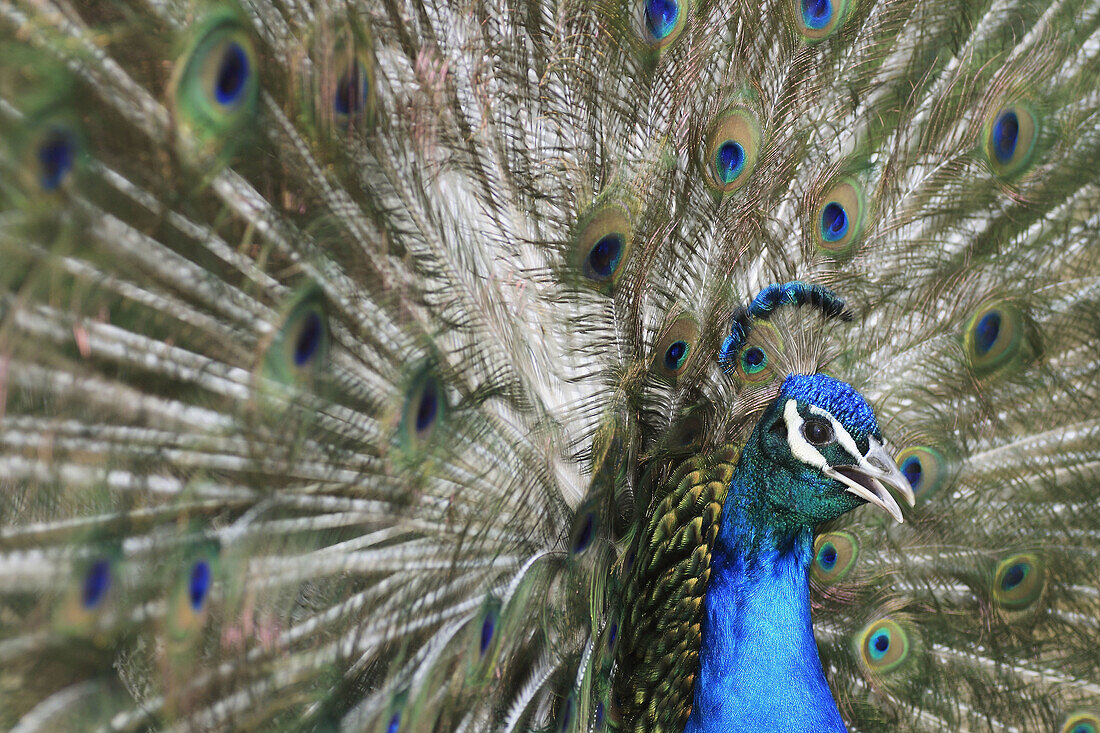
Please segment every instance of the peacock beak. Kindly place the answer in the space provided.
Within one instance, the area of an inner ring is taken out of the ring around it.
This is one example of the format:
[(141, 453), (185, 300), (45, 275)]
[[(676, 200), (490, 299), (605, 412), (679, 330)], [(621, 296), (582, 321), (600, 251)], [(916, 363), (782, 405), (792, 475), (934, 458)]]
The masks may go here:
[(875, 437), (870, 437), (868, 453), (858, 458), (858, 465), (825, 466), (822, 473), (845, 485), (848, 491), (881, 508), (891, 515), (899, 524), (904, 521), (900, 506), (885, 486), (893, 487), (912, 507), (915, 502), (915, 495), (910, 485), (882, 444)]

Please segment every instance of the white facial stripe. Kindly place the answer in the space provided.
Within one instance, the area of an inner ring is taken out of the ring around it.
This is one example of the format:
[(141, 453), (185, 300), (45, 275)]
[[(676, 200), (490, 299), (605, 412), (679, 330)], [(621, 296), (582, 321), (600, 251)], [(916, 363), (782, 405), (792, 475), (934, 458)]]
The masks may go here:
[(836, 439), (840, 446), (846, 450), (860, 466), (867, 467), (863, 457), (859, 451), (854, 440), (849, 433), (836, 419), (832, 414), (814, 405), (810, 405), (809, 410), (812, 414), (824, 417), (831, 423)]
[(789, 398), (784, 407), (784, 418), (787, 428), (787, 435), (788, 443), (794, 457), (807, 464), (819, 469), (824, 469), (828, 464), (824, 456), (803, 437), (801, 429), (803, 420), (797, 409), (797, 402)]

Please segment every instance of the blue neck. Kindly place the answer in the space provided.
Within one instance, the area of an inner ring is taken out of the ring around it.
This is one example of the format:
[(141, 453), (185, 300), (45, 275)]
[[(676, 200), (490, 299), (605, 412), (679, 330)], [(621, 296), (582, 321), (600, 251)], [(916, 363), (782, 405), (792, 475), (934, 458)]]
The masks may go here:
[(813, 527), (792, 525), (761, 504), (759, 491), (746, 490), (756, 484), (742, 461), (733, 477), (723, 512), (722, 524), (712, 555), (711, 576), (705, 597), (699, 672), (695, 682), (694, 704), (684, 733), (769, 732), (843, 733), (845, 728), (823, 674), (811, 626), (807, 574), (812, 555)]

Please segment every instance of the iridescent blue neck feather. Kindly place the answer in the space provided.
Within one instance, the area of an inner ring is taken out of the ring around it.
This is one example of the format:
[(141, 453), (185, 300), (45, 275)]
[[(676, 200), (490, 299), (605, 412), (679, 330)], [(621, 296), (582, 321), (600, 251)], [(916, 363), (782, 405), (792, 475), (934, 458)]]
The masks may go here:
[(695, 681), (694, 703), (685, 733), (801, 731), (817, 733), (845, 732), (845, 728), (824, 676), (811, 626), (807, 573), (812, 557), (814, 522), (795, 508), (804, 501), (799, 497), (816, 479), (809, 467), (777, 466), (765, 447), (766, 427), (774, 417), (774, 410), (765, 416), (747, 443), (731, 481), (712, 558), (711, 576), (705, 598), (699, 673)]

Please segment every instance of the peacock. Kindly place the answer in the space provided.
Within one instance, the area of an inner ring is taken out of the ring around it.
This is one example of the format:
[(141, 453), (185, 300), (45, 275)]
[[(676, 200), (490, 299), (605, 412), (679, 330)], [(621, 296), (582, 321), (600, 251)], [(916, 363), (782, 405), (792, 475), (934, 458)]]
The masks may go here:
[(1100, 2), (1079, 0), (0, 0), (0, 727), (21, 731), (718, 732), (995, 731), (1098, 733), (1100, 710)]

